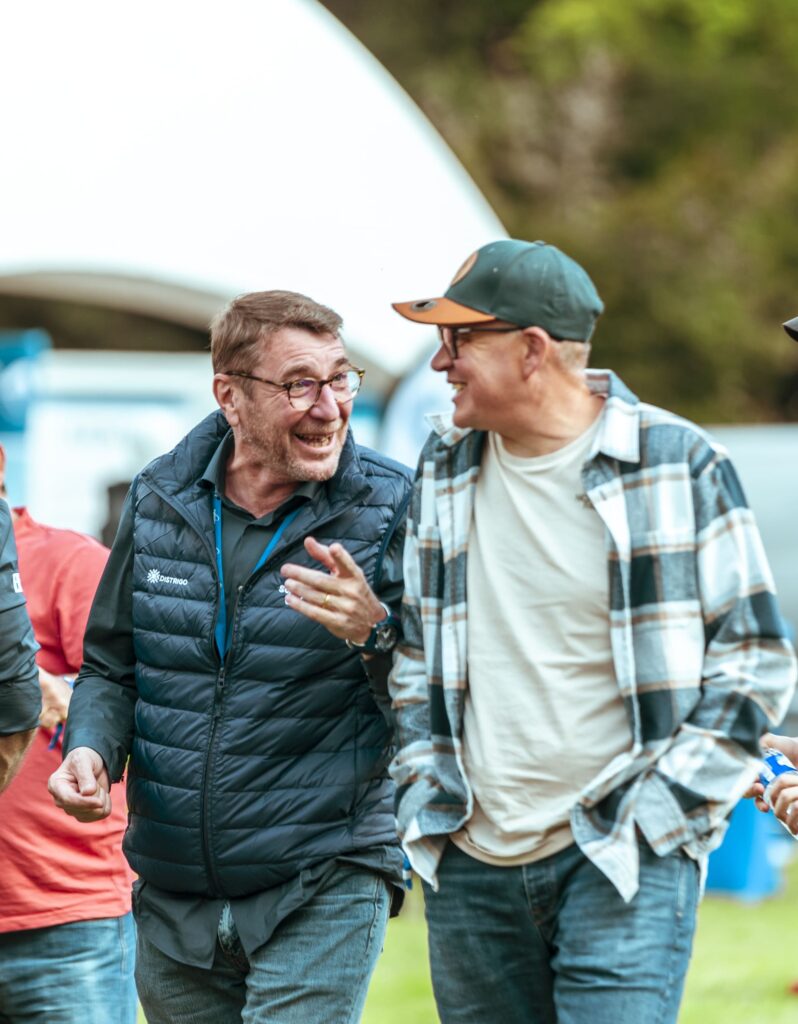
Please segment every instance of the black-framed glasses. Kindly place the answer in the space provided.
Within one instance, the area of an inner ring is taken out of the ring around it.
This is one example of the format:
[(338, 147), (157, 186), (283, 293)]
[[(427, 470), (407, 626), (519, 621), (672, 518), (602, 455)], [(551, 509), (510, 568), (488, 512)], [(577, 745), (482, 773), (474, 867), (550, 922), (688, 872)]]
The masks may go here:
[(284, 390), (292, 407), (300, 411), (305, 411), (313, 407), (318, 401), (324, 386), (329, 386), (336, 401), (340, 405), (346, 404), (354, 399), (360, 388), (365, 373), (364, 369), (351, 367), (337, 373), (330, 378), (322, 380), (306, 378), (283, 382), (275, 382), (250, 373), (238, 371), (227, 371), (227, 376), (234, 376), (252, 380)]
[(439, 325), (437, 329), (440, 342), (452, 360), (457, 360), (459, 352), (459, 344), (470, 339), (470, 335), (485, 333), (511, 333), (525, 329), (520, 325), (508, 326), (486, 326), (480, 325), (451, 327)]

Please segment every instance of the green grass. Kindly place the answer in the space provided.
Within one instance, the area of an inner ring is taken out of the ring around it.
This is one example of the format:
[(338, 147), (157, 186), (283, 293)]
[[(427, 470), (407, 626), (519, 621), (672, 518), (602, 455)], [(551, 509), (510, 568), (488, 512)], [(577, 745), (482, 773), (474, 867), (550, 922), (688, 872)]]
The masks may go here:
[[(778, 896), (753, 904), (709, 896), (702, 903), (680, 1024), (796, 1024), (798, 1020), (798, 997), (787, 992), (788, 983), (798, 978), (798, 859), (784, 870), (785, 886)], [(411, 895), (401, 916), (390, 923), (384, 949), (372, 982), (362, 1024), (438, 1024), (429, 979), (422, 900), (418, 887)]]

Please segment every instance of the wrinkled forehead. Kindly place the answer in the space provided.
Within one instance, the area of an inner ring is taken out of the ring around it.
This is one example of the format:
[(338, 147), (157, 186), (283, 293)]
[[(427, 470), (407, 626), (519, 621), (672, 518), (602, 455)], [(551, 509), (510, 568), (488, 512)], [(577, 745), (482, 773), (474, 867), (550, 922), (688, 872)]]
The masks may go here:
[(343, 341), (339, 336), (329, 333), (317, 333), (301, 328), (280, 328), (263, 343), (257, 362), (258, 371), (267, 376), (274, 373), (274, 379), (302, 376), (323, 377), (328, 376), (338, 368), (350, 364)]

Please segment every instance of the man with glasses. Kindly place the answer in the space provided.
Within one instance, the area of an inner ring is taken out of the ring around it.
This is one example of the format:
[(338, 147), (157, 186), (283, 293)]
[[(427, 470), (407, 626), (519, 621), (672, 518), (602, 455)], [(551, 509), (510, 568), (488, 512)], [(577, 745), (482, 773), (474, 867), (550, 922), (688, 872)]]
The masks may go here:
[(57, 803), (80, 820), (99, 819), (110, 809), (110, 783), (120, 780), (128, 758), (129, 825), (123, 847), (138, 876), (133, 907), (139, 931), (136, 979), (148, 1023), (260, 1020), (309, 1024), (358, 1020), (392, 905), (400, 902), (402, 862), (394, 830), (392, 786), (387, 774), (392, 742), (387, 683), (401, 594), (402, 521), (409, 480), (405, 468), (355, 444), (347, 426), (364, 371), (351, 365), (340, 336), (341, 318), (330, 309), (294, 292), (258, 292), (234, 299), (210, 328), (214, 394), (221, 410), (200, 423), (174, 450), (151, 463), (134, 480), (87, 628), (84, 663), (75, 688), (65, 738), (66, 759), (49, 784)]
[(471, 1024), (632, 1024), (675, 1021), (690, 953), (703, 859), (723, 835), (727, 815), (755, 771), (759, 735), (785, 712), (794, 683), (795, 658), (785, 637), (759, 535), (726, 452), (695, 425), (639, 401), (612, 372), (586, 370), (593, 327), (604, 306), (584, 269), (551, 244), (502, 239), (469, 256), (443, 297), (396, 304), (402, 316), (439, 327), (441, 345), (431, 364), (453, 387), (453, 414), (434, 418), (408, 508), (402, 638), (390, 682), (400, 749), (390, 769), (397, 785), (399, 829), (410, 861), (424, 881), (433, 983), (441, 1021)]

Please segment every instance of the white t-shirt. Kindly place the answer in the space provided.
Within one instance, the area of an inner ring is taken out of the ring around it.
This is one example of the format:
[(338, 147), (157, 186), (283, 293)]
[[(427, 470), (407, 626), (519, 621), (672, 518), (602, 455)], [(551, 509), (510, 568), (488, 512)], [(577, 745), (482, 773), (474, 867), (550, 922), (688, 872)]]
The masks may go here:
[(582, 436), (554, 453), (532, 458), (510, 456), (498, 435), (489, 432), (479, 475), (468, 549), (468, 686), (464, 714), (464, 766), (475, 797), (474, 813), (463, 830), (451, 838), (464, 852), (489, 863), (511, 865), (541, 859), (572, 843), (569, 814), (580, 792), (615, 756), (631, 747), (631, 731), (615, 679), (610, 642), (608, 568), (604, 524), (584, 494), (580, 470), (590, 453), (601, 422), (600, 416)]

